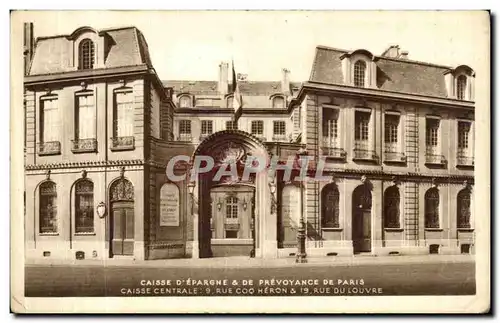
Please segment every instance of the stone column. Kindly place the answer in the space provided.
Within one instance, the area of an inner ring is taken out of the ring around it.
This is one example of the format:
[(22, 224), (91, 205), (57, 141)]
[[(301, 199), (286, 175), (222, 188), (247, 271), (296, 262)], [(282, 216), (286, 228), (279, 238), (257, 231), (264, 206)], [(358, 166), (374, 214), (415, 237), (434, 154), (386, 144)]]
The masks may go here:
[(193, 191), (193, 195), (190, 196), (191, 199), (189, 204), (190, 206), (190, 214), (193, 220), (193, 233), (192, 250), (192, 254), (191, 258), (195, 258), (195, 259), (199, 258), (199, 201), (199, 192), (201, 185), (197, 182), (195, 182), (195, 186)]
[[(260, 253), (262, 258), (277, 258), (277, 205), (271, 211), (272, 199), (270, 189), (268, 185), (268, 180), (266, 172), (262, 172), (257, 176), (256, 185), (256, 194), (259, 198), (257, 207), (259, 216), (257, 220), (259, 222), (258, 227), (260, 228), (259, 232), (260, 246)], [(276, 200), (276, 195), (274, 197)]]
[(383, 202), (382, 204), (383, 180), (372, 181), (373, 186), (372, 195), (372, 238), (373, 244), (372, 249), (372, 253), (377, 251), (376, 249), (382, 247), (382, 210)]

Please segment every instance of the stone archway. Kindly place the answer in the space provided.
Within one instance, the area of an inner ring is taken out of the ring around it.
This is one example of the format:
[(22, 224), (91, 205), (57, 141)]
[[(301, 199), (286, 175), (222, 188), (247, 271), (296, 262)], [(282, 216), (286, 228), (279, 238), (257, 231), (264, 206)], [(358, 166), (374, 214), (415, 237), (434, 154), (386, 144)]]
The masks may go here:
[[(199, 174), (193, 179), (196, 184), (193, 194), (194, 205), (193, 210), (194, 232), (193, 245), (193, 257), (210, 257), (214, 255), (211, 243), (213, 236), (213, 229), (211, 223), (211, 217), (214, 210), (224, 212), (225, 206), (215, 206), (220, 201), (211, 201), (211, 190), (215, 187), (227, 187), (227, 193), (239, 190), (235, 189), (243, 186), (252, 187), (253, 197), (250, 197), (249, 192), (240, 190), (245, 199), (234, 199), (229, 203), (249, 203), (251, 198), (252, 218), (252, 236), (255, 249), (252, 252), (252, 256), (273, 258), (277, 257), (276, 218), (276, 212), (271, 212), (270, 205), (271, 194), (268, 186), (269, 180), (266, 170), (258, 172), (245, 179), (242, 176), (249, 156), (256, 157), (261, 161), (265, 161), (267, 168), (270, 158), (270, 154), (263, 143), (251, 134), (238, 130), (225, 130), (213, 134), (205, 139), (197, 148), (192, 157), (192, 165), (196, 156), (208, 156), (214, 159), (214, 166), (210, 172)], [(217, 173), (221, 170), (228, 170), (235, 166), (237, 177), (226, 175), (217, 178)], [(248, 231), (242, 235), (248, 238)], [(223, 233), (220, 238), (226, 238)], [(238, 236), (231, 235), (231, 239)]]

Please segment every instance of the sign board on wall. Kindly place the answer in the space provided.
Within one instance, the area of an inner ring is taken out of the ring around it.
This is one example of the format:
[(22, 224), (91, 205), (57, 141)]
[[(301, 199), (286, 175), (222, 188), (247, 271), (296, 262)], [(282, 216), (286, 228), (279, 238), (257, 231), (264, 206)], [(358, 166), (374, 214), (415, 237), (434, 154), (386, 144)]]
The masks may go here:
[(179, 210), (180, 206), (179, 191), (178, 187), (174, 184), (170, 183), (165, 183), (162, 187), (160, 191), (160, 226), (179, 226)]
[(292, 185), (288, 185), (283, 188), (282, 194), (282, 205), (283, 225), (287, 227), (298, 227), (300, 219), (300, 191), (299, 187)]

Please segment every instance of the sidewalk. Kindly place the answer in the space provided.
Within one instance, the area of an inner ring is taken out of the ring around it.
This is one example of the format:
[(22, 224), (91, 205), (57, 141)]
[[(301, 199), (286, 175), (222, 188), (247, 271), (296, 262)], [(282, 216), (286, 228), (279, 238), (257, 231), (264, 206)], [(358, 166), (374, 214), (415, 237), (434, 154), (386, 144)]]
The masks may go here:
[(189, 268), (193, 267), (224, 268), (247, 268), (286, 267), (299, 266), (303, 267), (308, 266), (346, 266), (369, 265), (409, 264), (416, 263), (472, 263), (476, 260), (474, 255), (425, 255), (391, 256), (364, 256), (334, 257), (316, 257), (308, 258), (308, 263), (300, 264), (295, 263), (295, 258), (260, 259), (244, 257), (211, 258), (197, 259), (186, 258), (176, 259), (149, 260), (145, 261), (122, 259), (116, 259), (96, 260), (92, 259), (78, 260), (46, 259), (30, 259), (26, 261), (26, 266), (105, 266), (128, 267), (150, 267)]

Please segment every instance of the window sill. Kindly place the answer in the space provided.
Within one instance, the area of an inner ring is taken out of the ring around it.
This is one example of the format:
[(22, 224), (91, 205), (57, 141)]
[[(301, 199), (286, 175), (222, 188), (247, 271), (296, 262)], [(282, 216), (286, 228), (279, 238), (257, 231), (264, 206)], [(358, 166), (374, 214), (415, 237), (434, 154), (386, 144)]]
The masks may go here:
[(423, 230), (427, 231), (432, 232), (441, 232), (444, 230), (441, 228), (426, 228)]
[(457, 228), (457, 231), (460, 232), (473, 232), (474, 230), (474, 228)]
[(55, 232), (48, 232), (44, 233), (39, 233), (39, 236), (59, 236), (59, 233)]
[(403, 232), (404, 230), (404, 228), (384, 228), (385, 231), (390, 232)]
[(323, 229), (322, 227), (322, 231), (329, 232), (339, 232), (343, 231), (343, 228), (328, 227), (324, 227)]
[(38, 153), (39, 156), (45, 156), (58, 155), (62, 154), (61, 153), (60, 149), (59, 151), (55, 151), (41, 152)]
[(119, 146), (117, 147), (111, 147), (110, 150), (114, 152), (117, 151), (128, 151), (133, 150), (136, 148), (133, 146)]
[(474, 169), (474, 165), (472, 164), (457, 164), (456, 167), (460, 169), (460, 168), (463, 169)]
[(94, 232), (80, 232), (78, 233), (74, 233), (74, 236), (94, 236), (97, 234)]
[(95, 148), (90, 148), (88, 149), (71, 149), (72, 153), (76, 154), (87, 153), (96, 153), (97, 151), (97, 149)]

